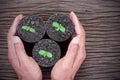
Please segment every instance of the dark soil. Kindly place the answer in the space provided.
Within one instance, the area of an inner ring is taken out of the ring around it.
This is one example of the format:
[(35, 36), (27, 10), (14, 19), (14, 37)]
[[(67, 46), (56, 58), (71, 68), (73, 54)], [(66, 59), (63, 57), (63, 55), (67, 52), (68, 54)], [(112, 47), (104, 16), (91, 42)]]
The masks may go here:
[[(57, 41), (62, 42), (60, 41), (64, 41), (70, 38), (73, 33), (74, 29), (73, 23), (72, 22), (68, 16), (61, 14), (54, 14), (56, 15), (52, 15), (48, 20), (46, 26), (46, 31), (49, 37), (54, 40)], [(66, 30), (65, 33), (64, 33), (60, 31), (56, 31), (55, 27), (51, 24), (53, 24), (53, 22), (57, 22), (61, 24), (63, 25), (61, 26), (64, 26)]]
[[(20, 36), (20, 38), (27, 42), (33, 43), (38, 41), (43, 37), (45, 33), (45, 29), (43, 20), (38, 16), (32, 15), (28, 15), (24, 17), (20, 22), (18, 26), (18, 36)], [(30, 26), (30, 27), (35, 29), (35, 32), (33, 32), (27, 31), (22, 29), (22, 26)]]
[[(55, 41), (48, 39), (43, 39), (41, 40), (37, 43), (35, 45), (32, 52), (33, 57), (40, 66), (45, 67), (50, 67), (54, 65), (59, 59), (61, 55), (61, 51), (59, 46)], [(53, 57), (52, 55), (52, 58), (44, 57), (44, 56), (39, 54), (39, 50), (44, 50), (52, 53)]]
[[(25, 48), (26, 51), (28, 55), (33, 57), (40, 66), (44, 68), (45, 67), (51, 67), (57, 62), (59, 58), (62, 58), (66, 54), (68, 46), (71, 40), (72, 35), (74, 30), (73, 24), (69, 17), (65, 15), (61, 14), (56, 14), (54, 15), (53, 15), (49, 18), (47, 22), (43, 21), (39, 16), (29, 15), (25, 16), (20, 22), (18, 26), (18, 35), (22, 40), (24, 44)], [(64, 26), (66, 30), (65, 33), (63, 33), (60, 31), (56, 31), (55, 27), (52, 26), (52, 24), (54, 21), (58, 22)], [(39, 50), (41, 50), (41, 49), (52, 53), (53, 55), (53, 57), (51, 58), (44, 57), (44, 56), (39, 54)], [(36, 30), (36, 32), (34, 33), (27, 31), (22, 29), (22, 26), (30, 26)], [(56, 40), (57, 42), (57, 43), (55, 42)], [(45, 32), (46, 30), (46, 34)], [(54, 40), (51, 40), (52, 39)]]

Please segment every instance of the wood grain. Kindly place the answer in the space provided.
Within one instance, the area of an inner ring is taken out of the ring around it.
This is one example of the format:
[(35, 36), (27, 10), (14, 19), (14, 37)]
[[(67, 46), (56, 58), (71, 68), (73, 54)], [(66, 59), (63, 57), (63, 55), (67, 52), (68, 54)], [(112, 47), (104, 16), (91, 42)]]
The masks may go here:
[[(67, 15), (68, 15), (70, 11), (74, 11), (76, 13), (84, 27), (86, 32), (86, 43), (87, 57), (85, 61), (80, 69), (76, 75), (75, 80), (120, 80), (120, 0), (58, 0), (10, 0), (0, 0), (0, 80), (17, 80), (17, 78), (16, 74), (8, 61), (7, 56), (7, 39), (6, 37), (8, 30), (14, 19), (18, 14), (25, 14), (23, 15), (30, 14), (34, 14), (43, 17), (45, 21), (51, 15), (57, 12), (58, 13), (63, 13)], [(50, 80), (50, 70), (43, 69), (44, 79), (45, 80)]]

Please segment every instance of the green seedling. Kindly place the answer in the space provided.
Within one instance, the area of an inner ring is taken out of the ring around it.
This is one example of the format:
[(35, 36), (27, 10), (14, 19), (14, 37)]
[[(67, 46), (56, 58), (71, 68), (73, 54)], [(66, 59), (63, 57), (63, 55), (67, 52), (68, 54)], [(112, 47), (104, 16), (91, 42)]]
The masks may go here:
[(49, 52), (44, 50), (39, 50), (39, 54), (45, 57), (52, 58), (52, 53)]
[(29, 26), (22, 26), (22, 29), (30, 32), (35, 32), (35, 29)]
[(60, 31), (64, 33), (66, 31), (64, 25), (63, 27), (60, 23), (56, 22), (52, 22), (54, 23), (52, 24), (56, 29), (56, 31)]

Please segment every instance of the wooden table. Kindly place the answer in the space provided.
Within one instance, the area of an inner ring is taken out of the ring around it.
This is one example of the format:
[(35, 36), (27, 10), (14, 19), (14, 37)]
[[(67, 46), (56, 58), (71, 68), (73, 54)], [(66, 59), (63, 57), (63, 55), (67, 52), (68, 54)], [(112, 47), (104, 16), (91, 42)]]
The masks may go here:
[[(120, 0), (0, 0), (0, 80), (17, 80), (17, 78), (16, 74), (8, 61), (7, 56), (7, 40), (6, 36), (9, 28), (15, 17), (19, 14), (24, 14), (22, 15), (30, 14), (34, 14), (43, 17), (45, 21), (51, 15), (57, 12), (58, 13), (63, 13), (67, 15), (71, 12), (69, 11), (73, 11), (76, 13), (84, 27), (86, 32), (86, 43), (87, 57), (85, 61), (80, 69), (76, 75), (75, 80), (120, 80)], [(44, 80), (50, 80), (50, 72), (46, 70), (45, 70), (43, 74), (44, 74)]]

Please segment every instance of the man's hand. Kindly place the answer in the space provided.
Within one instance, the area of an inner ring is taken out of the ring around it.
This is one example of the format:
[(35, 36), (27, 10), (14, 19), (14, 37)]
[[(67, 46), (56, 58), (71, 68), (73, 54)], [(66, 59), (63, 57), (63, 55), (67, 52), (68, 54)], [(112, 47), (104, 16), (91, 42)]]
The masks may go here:
[(9, 30), (7, 38), (8, 38), (8, 58), (10, 62), (15, 70), (18, 76), (19, 80), (42, 80), (42, 73), (38, 65), (33, 58), (28, 56), (25, 51), (23, 44), (21, 40), (18, 36), (15, 36), (16, 31), (16, 27), (17, 27), (19, 22), (23, 17), (24, 16), (20, 15), (16, 17), (11, 27), (10, 26), (10, 30)]
[(74, 14), (76, 13), (71, 12), (70, 15), (70, 17), (73, 23), (74, 23), (75, 29), (75, 35), (69, 45), (68, 50), (65, 56), (56, 63), (52, 70), (51, 75), (52, 80), (73, 80), (75, 76), (76, 73), (83, 62), (86, 56), (85, 45), (85, 32), (76, 15)]

